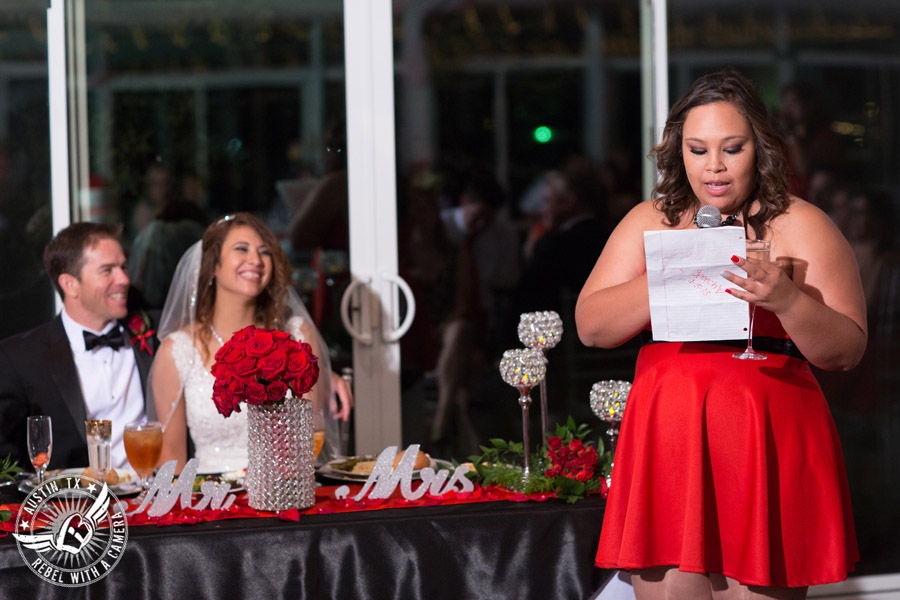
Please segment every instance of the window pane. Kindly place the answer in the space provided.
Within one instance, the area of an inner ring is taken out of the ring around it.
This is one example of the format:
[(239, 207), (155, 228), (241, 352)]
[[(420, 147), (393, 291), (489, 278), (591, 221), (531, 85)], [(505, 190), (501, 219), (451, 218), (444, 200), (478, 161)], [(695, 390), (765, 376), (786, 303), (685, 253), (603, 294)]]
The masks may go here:
[[(552, 0), (525, 3), (479, 3), (431, 9), (423, 3), (395, 3), (396, 102), (401, 274), (417, 293), (417, 315), (412, 329), (402, 341), (404, 443), (423, 443), (435, 457), (465, 460), (490, 438), (522, 439), (521, 416), (516, 391), (502, 382), (496, 365), (503, 350), (522, 346), (517, 334), (520, 313), (541, 310), (557, 310), (564, 322), (563, 340), (550, 352), (547, 386), (551, 427), (570, 415), (601, 430), (589, 407), (589, 390), (596, 380), (633, 377), (635, 345), (613, 351), (584, 348), (574, 330), (574, 300), (602, 248), (611, 226), (640, 199), (640, 115), (639, 2), (589, 3)], [(571, 213), (553, 204), (546, 177), (558, 177), (578, 188), (583, 200)], [(547, 244), (549, 230), (574, 246), (588, 240), (563, 261), (555, 241)], [(532, 440), (540, 439), (538, 390), (532, 391)]]
[(0, 262), (0, 338), (29, 329), (50, 319), (54, 313), (54, 292), (43, 270), (42, 259), (43, 248), (52, 236), (50, 193), (50, 167), (46, 27), (46, 4), (41, 2), (22, 2), (11, 8), (12, 3), (5, 3), (0, 10), (0, 138), (0, 243), (3, 258)]
[[(248, 3), (168, 2), (164, 11), (153, 3), (104, 0), (85, 1), (84, 48), (73, 48), (77, 60), (84, 60), (86, 76), (74, 94), (86, 96), (87, 126), (76, 135), (85, 136), (89, 155), (87, 173), (79, 174), (91, 193), (80, 192), (79, 219), (124, 222), (135, 301), (150, 307), (162, 306), (176, 260), (212, 220), (224, 214), (246, 210), (262, 218), (279, 237), (295, 268), (298, 289), (332, 346), (336, 369), (349, 364), (350, 341), (340, 326), (336, 308), (347, 279), (346, 195), (323, 197), (317, 186), (327, 177), (346, 177), (346, 171), (332, 160), (327, 149), (346, 145), (341, 131), (344, 116), (343, 29), (342, 2), (287, 3), (274, 0)], [(149, 242), (149, 222), (185, 222), (192, 224), (176, 239)], [(165, 256), (153, 256), (154, 271), (140, 269), (147, 247), (166, 248)], [(318, 258), (324, 249), (328, 260)], [(334, 144), (335, 132), (342, 141)]]

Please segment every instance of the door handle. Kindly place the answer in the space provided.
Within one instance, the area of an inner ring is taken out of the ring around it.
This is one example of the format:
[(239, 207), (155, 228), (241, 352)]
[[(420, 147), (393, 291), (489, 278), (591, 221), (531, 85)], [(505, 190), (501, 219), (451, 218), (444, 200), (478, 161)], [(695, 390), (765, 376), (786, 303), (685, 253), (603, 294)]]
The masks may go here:
[[(399, 276), (391, 275), (382, 273), (381, 279), (394, 284), (398, 287), (405, 297), (407, 305), (407, 311), (402, 322), (396, 329), (388, 330), (389, 324), (382, 328), (382, 339), (387, 343), (393, 343), (399, 341), (408, 331), (412, 324), (416, 310), (415, 298), (411, 289), (407, 282)], [(399, 314), (399, 301), (397, 297), (392, 295), (393, 300), (391, 308), (391, 314), (390, 325), (394, 321), (393, 316)]]
[[(340, 310), (341, 319), (346, 330), (355, 340), (367, 346), (372, 344), (371, 323), (371, 313), (368, 300), (370, 292), (368, 288), (368, 282), (354, 277), (345, 290), (341, 299)], [(359, 299), (358, 305), (352, 308), (358, 315), (358, 323), (354, 323), (350, 313), (352, 296), (358, 287)]]

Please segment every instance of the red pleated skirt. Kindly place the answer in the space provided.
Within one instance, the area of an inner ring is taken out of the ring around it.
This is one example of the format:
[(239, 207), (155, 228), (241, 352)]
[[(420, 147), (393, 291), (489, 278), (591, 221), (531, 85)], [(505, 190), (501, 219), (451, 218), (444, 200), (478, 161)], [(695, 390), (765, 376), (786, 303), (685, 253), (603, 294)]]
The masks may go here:
[(603, 568), (635, 569), (676, 564), (682, 571), (724, 574), (746, 585), (795, 587), (843, 581), (859, 559), (843, 457), (834, 422), (820, 388), (805, 361), (770, 352), (765, 362), (733, 359), (735, 348), (704, 343), (655, 343), (644, 346), (638, 358), (635, 378), (627, 403), (616, 453), (611, 486), (595, 564)]

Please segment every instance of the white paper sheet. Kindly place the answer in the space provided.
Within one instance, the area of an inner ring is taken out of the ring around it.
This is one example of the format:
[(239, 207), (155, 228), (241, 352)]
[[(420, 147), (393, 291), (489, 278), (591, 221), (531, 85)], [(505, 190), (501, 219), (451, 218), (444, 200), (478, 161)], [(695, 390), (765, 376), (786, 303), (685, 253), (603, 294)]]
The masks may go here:
[(647, 231), (644, 236), (653, 339), (659, 341), (695, 341), (741, 339), (746, 337), (749, 324), (749, 304), (724, 291), (733, 284), (721, 276), (722, 271), (729, 271), (744, 277), (744, 272), (730, 260), (732, 255), (746, 257), (744, 229), (739, 227), (721, 227), (704, 229)]

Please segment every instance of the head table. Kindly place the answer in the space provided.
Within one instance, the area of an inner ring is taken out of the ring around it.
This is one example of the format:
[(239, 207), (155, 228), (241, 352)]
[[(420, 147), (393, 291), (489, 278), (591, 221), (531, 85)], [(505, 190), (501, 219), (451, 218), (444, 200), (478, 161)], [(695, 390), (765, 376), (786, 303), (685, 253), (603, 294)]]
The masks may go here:
[[(119, 600), (150, 599), (207, 599), (254, 598), (379, 600), (460, 599), (588, 599), (612, 573), (593, 567), (606, 500), (597, 494), (570, 505), (556, 498), (522, 496), (479, 488), (477, 498), (462, 498), (447, 502), (429, 497), (413, 504), (394, 498), (373, 507), (333, 501), (334, 486), (318, 487), (314, 509), (277, 514), (252, 511), (240, 495), (225, 519), (183, 514), (163, 520), (132, 519), (122, 560), (101, 580), (81, 588), (64, 588), (41, 580), (25, 564), (12, 535), (0, 530), (0, 581), (0, 598), (37, 600), (47, 598), (82, 598)], [(25, 496), (9, 487), (0, 489), (0, 504), (22, 503)]]

